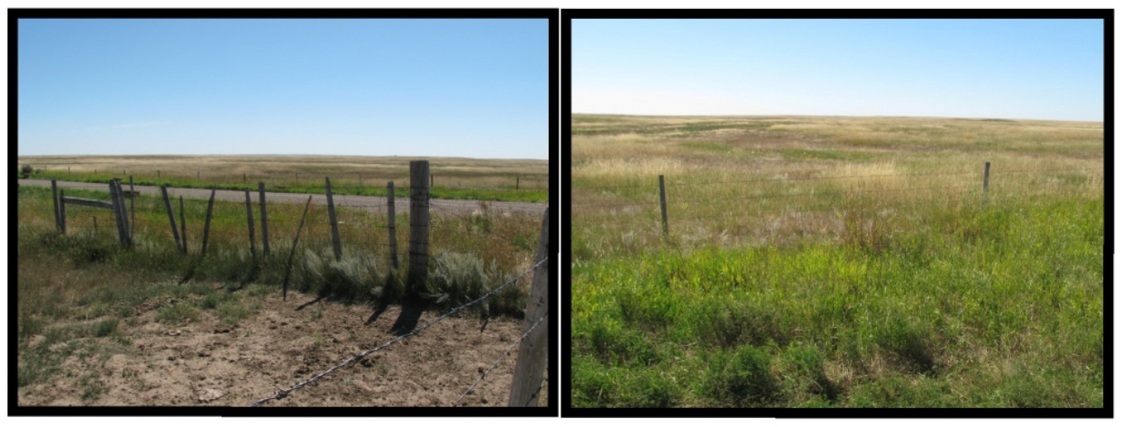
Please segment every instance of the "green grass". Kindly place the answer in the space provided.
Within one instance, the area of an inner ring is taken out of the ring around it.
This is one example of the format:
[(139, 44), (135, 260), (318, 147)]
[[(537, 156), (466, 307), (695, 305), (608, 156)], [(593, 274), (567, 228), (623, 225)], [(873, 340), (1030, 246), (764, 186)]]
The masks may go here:
[[(1104, 202), (1101, 179), (1092, 172), (1101, 162), (1101, 148), (1073, 138), (1066, 124), (987, 121), (796, 118), (782, 124), (773, 118), (728, 118), (726, 128), (712, 128), (713, 118), (698, 118), (698, 132), (724, 136), (726, 150), (710, 149), (711, 140), (666, 133), (622, 137), (640, 122), (671, 129), (692, 118), (595, 117), (582, 123), (596, 132), (574, 136), (574, 166), (571, 244), (572, 402), (579, 407), (1095, 407), (1103, 406), (1103, 288)], [(988, 196), (975, 187), (979, 176), (954, 165), (982, 148), (996, 165)], [(663, 237), (655, 181), (660, 171), (644, 169), (652, 164), (665, 168), (669, 186), (670, 235)], [(748, 150), (762, 152), (744, 166), (729, 161), (727, 153)], [(1030, 142), (1007, 143), (1002, 132), (1012, 132)], [(628, 171), (612, 173), (592, 165), (615, 165)], [(1067, 135), (1068, 146), (1054, 145), (1056, 135)], [(861, 176), (857, 179), (822, 179), (818, 176)], [(736, 124), (771, 121), (767, 128)], [(939, 160), (925, 154), (932, 149), (943, 150)], [(1048, 172), (1016, 175), (1017, 170), (1043, 170)]]
[[(1022, 406), (1026, 397), (1013, 394), (995, 400), (987, 396), (994, 384), (1043, 382), (1044, 405), (1083, 406), (1102, 399), (1102, 239), (1102, 205), (1059, 200), (1050, 203), (987, 207), (955, 219), (976, 222), (968, 231), (944, 218), (933, 234), (902, 234), (890, 240), (888, 250), (817, 244), (785, 248), (702, 249), (683, 254), (669, 249), (611, 262), (576, 265), (573, 270), (573, 353), (596, 356), (573, 367), (597, 372), (630, 365), (658, 372), (679, 372), (696, 363), (709, 373), (701, 390), (682, 383), (671, 393), (700, 406), (795, 406), (827, 403), (831, 406), (925, 405), (929, 394), (946, 400), (948, 406)], [(607, 405), (646, 402), (647, 397), (623, 397)], [(1009, 361), (1024, 366), (1011, 372), (992, 371)], [(773, 377), (769, 372), (791, 366), (795, 376)], [(824, 360), (835, 365), (831, 381), (824, 372)], [(574, 390), (583, 389), (577, 380), (593, 373), (574, 374)], [(695, 349), (694, 354), (678, 355), (679, 348)], [(1033, 370), (1049, 374), (1037, 379)], [(1070, 213), (1058, 223), (1060, 212)]]

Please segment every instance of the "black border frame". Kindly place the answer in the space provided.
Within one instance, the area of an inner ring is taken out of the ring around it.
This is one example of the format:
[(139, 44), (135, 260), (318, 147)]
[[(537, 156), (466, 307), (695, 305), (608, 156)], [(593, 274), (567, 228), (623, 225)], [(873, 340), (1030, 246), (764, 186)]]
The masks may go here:
[[(548, 22), (548, 46), (550, 179), (553, 184), (558, 178), (559, 131), (558, 126), (558, 33), (559, 11), (555, 9), (324, 9), (16, 9), (8, 9), (8, 167), (14, 171), (18, 163), (18, 21), (22, 19), (120, 19), (358, 19), (542, 19)], [(264, 417), (293, 416), (340, 417), (373, 416), (423, 416), (427, 417), (468, 416), (534, 416), (557, 417), (559, 408), (558, 315), (549, 315), (549, 355), (546, 406), (534, 408), (485, 407), (321, 407), (307, 408), (285, 407), (224, 407), (202, 406), (137, 407), (129, 406), (18, 406), (17, 330), (16, 286), (8, 286), (8, 416), (109, 416), (132, 415)], [(560, 253), (558, 243), (557, 212), (559, 189), (551, 184), (549, 192), (550, 219), (549, 252), (553, 258), (549, 264), (549, 313), (558, 313), (556, 257)], [(18, 182), (13, 178), (7, 187), (9, 208), (17, 207)], [(18, 255), (17, 238), (8, 240), (9, 261)], [(18, 215), (10, 215), (8, 229), (15, 231)], [(11, 268), (8, 273), (9, 283), (16, 282), (17, 269)]]
[[(648, 10), (600, 9), (562, 9), (562, 107), (566, 114), (562, 118), (562, 162), (571, 166), (572, 96), (572, 21), (576, 19), (1082, 19), (1103, 20), (1104, 29), (1104, 145), (1106, 202), (1104, 206), (1104, 282), (1104, 331), (1104, 408), (1030, 408), (1026, 409), (952, 408), (944, 409), (922, 408), (842, 408), (772, 408), (750, 409), (716, 408), (573, 408), (571, 400), (571, 321), (565, 321), (562, 333), (566, 342), (562, 358), (565, 362), (562, 381), (566, 404), (562, 409), (562, 417), (768, 417), (791, 418), (895, 418), (922, 417), (945, 418), (1113, 418), (1113, 294), (1112, 256), (1114, 252), (1113, 225), (1113, 159), (1114, 75), (1113, 58), (1114, 46), (1113, 9), (906, 9), (830, 9), (694, 10), (672, 9)], [(566, 314), (571, 312), (571, 292), (568, 286), (563, 286), (561, 296)], [(571, 229), (571, 207), (567, 202), (563, 209), (563, 225), (567, 231)], [(567, 196), (571, 196), (569, 167), (562, 174)], [(564, 277), (571, 278), (571, 264), (567, 262), (561, 267)], [(572, 252), (566, 240), (566, 258)]]

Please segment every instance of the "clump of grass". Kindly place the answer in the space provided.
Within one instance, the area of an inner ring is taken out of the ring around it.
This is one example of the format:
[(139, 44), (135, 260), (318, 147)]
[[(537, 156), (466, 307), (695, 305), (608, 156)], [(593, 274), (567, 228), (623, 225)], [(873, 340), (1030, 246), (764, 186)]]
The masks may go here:
[(179, 326), (199, 320), (199, 312), (196, 308), (189, 304), (184, 302), (174, 302), (163, 306), (157, 311), (156, 320), (162, 323), (174, 326)]
[(766, 406), (776, 401), (779, 391), (778, 382), (771, 372), (771, 356), (766, 352), (749, 344), (746, 344), (730, 351), (719, 350), (711, 356), (708, 362), (709, 366), (701, 383), (703, 393), (711, 399), (713, 403), (720, 406), (729, 405), (740, 407)]

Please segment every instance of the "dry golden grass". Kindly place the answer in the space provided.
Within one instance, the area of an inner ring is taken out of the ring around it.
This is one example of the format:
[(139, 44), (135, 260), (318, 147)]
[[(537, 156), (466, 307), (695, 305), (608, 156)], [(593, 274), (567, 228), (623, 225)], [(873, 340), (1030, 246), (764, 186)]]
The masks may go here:
[(1103, 131), (1102, 123), (890, 117), (676, 117), (576, 115), (574, 121), (571, 156), (574, 254), (604, 256), (615, 250), (640, 251), (662, 241), (661, 217), (658, 205), (658, 175), (666, 176), (671, 238), (691, 245), (773, 244), (811, 238), (836, 240), (859, 222), (864, 228), (905, 226), (910, 220), (906, 206), (981, 202), (984, 162), (991, 162), (990, 197), (1031, 197), (1042, 192), (1095, 194), (1102, 191)]

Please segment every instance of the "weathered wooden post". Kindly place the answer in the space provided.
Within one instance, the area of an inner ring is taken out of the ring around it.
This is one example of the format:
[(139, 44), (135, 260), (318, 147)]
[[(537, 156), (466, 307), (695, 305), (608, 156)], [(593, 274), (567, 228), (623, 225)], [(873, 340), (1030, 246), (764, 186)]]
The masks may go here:
[(209, 199), (205, 219), (204, 230), (204, 234), (201, 246), (200, 256), (205, 256), (206, 251), (208, 242), (210, 223), (211, 223), (215, 194), (216, 190), (212, 187), (212, 192)]
[(181, 245), (177, 228), (175, 222), (174, 214), (169, 199), (166, 185), (161, 185), (161, 194), (168, 215), (170, 226), (175, 242), (177, 249), (181, 249), (183, 245)]
[(329, 218), (331, 227), (331, 235), (334, 254), (336, 261), (341, 261), (342, 254), (340, 236), (339, 236), (337, 219), (333, 201), (331, 185), (329, 177), (325, 177), (326, 193), (326, 197), (327, 201)]
[(123, 188), (119, 179), (113, 179), (111, 184), (115, 189), (114, 197), (112, 202), (115, 219), (118, 226), (119, 240), (123, 247), (131, 247), (132, 243), (129, 221), (125, 207), (125, 200)]
[(393, 181), (389, 181), (387, 185), (387, 200), (388, 222), (388, 237), (390, 254), (390, 258), (392, 269), (396, 271), (399, 267), (399, 263), (397, 253), (397, 243), (395, 225), (395, 202), (394, 185)]
[(65, 204), (63, 201), (64, 195), (64, 191), (61, 189), (59, 189), (58, 198), (57, 202), (58, 202), (59, 227), (62, 234), (66, 235), (66, 219)]
[(429, 161), (410, 161), (410, 213), (409, 268), (406, 286), (407, 299), (417, 300), (427, 281), (428, 273), (429, 196), (429, 184), (432, 180), (425, 180), (429, 176)]
[(508, 405), (512, 407), (537, 406), (540, 392), (543, 373), (547, 365), (548, 335), (549, 327), (538, 324), (548, 313), (548, 280), (552, 254), (549, 236), (549, 212), (548, 207), (543, 215), (542, 227), (535, 262), (539, 263), (535, 269), (528, 302), (526, 307), (522, 330), (526, 336), (520, 344)]
[(248, 228), (249, 245), (252, 258), (256, 259), (254, 229), (254, 222), (252, 214), (252, 207), (249, 189), (245, 190), (245, 199), (247, 216)]
[(984, 167), (983, 190), (983, 194), (988, 202), (988, 186), (990, 171), (990, 162), (986, 161)]
[(520, 188), (520, 177), (518, 176), (516, 176), (516, 190), (519, 190)]
[(121, 206), (118, 205), (120, 197), (117, 187), (117, 179), (109, 179), (109, 210), (113, 212), (113, 224), (117, 224), (117, 238), (122, 244), (125, 243), (125, 224), (121, 223)]
[(666, 195), (664, 177), (663, 175), (659, 175), (659, 181), (660, 199), (661, 211), (664, 235), (668, 235), (668, 219), (667, 210)]
[(258, 185), (261, 222), (262, 239), (264, 256), (268, 257), (270, 253), (270, 247), (268, 230), (267, 209), (265, 190), (265, 186), (264, 182), (259, 182)]
[(52, 201), (52, 205), (56, 223), (56, 228), (60, 231), (64, 231), (62, 225), (60, 205), (61, 205), (60, 200), (59, 192), (56, 179), (51, 179)]
[(130, 195), (129, 199), (131, 219), (129, 230), (130, 242), (134, 235), (136, 222), (135, 217), (135, 200), (137, 197), (134, 186), (133, 178), (130, 174), (129, 178), (130, 188)]
[(186, 229), (186, 225), (184, 209), (184, 203), (182, 195), (179, 197), (180, 219), (181, 232), (182, 242), (182, 252), (186, 255), (188, 252), (188, 241)]

